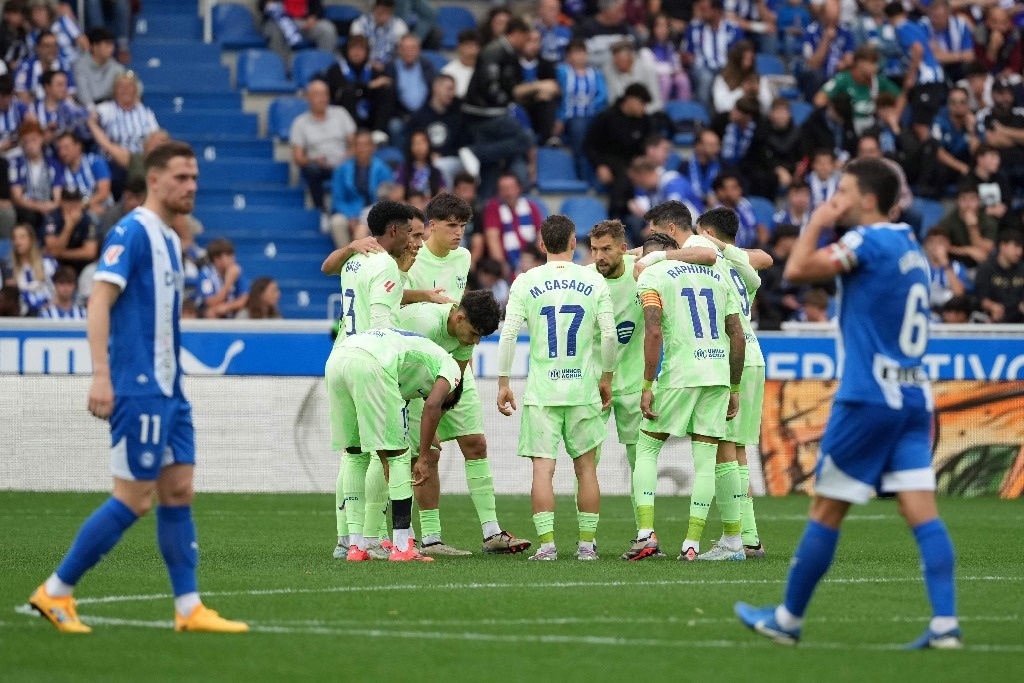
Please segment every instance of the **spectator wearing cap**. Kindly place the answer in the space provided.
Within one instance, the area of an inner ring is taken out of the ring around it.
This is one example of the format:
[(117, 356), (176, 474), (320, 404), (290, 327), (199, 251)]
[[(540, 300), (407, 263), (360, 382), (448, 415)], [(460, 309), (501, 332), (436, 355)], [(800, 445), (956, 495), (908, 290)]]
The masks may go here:
[(97, 259), (99, 252), (99, 243), (97, 237), (97, 220), (93, 213), (87, 210), (83, 201), (83, 196), (77, 189), (65, 188), (61, 195), (59, 206), (46, 216), (43, 229), (45, 249), (47, 254), (57, 260), (58, 265), (72, 267), (77, 276), (86, 266)]
[(974, 51), (976, 59), (992, 74), (997, 78), (1003, 78), (1020, 73), (1024, 65), (1024, 43), (1019, 29), (1015, 26), (1009, 11), (1000, 5), (988, 6), (985, 15), (984, 22), (979, 22), (974, 28)]
[(55, 159), (44, 154), (44, 132), (35, 120), (29, 120), (22, 124), (18, 132), (22, 154), (12, 156), (9, 176), (11, 187), (11, 196), (16, 212), (18, 222), (30, 224), (38, 230), (41, 226), (45, 216), (57, 208), (59, 204), (63, 170)]
[(371, 11), (360, 16), (351, 24), (349, 36), (361, 35), (367, 37), (369, 48), (369, 61), (374, 68), (383, 69), (397, 58), (399, 40), (409, 32), (408, 26), (403, 19), (395, 16), (395, 0), (375, 0)]
[(624, 93), (628, 86), (637, 83), (643, 85), (651, 95), (651, 101), (646, 108), (648, 115), (664, 111), (664, 103), (661, 98), (661, 89), (652, 55), (646, 49), (637, 54), (633, 40), (625, 39), (617, 42), (611, 46), (611, 59), (604, 71), (608, 100), (617, 101)]
[(14, 96), (14, 84), (13, 77), (9, 74), (0, 74), (0, 153), (4, 153), (17, 146), (17, 132), (22, 123), (31, 116), (29, 105)]
[(993, 106), (976, 112), (977, 140), (1000, 150), (1003, 167), (1011, 182), (1020, 185), (1024, 180), (1024, 108), (1015, 106), (1015, 99), (1011, 84), (1006, 79), (1000, 79), (993, 84), (992, 89)]
[[(998, 230), (998, 220), (986, 213), (979, 197), (977, 186), (965, 179), (958, 188), (955, 205), (945, 214), (938, 224), (946, 233), (951, 243), (948, 251), (952, 258), (962, 261), (969, 266), (973, 266), (986, 260), (993, 251)], [(923, 226), (927, 229), (933, 226)]]
[(208, 265), (204, 266), (200, 272), (197, 302), (205, 318), (233, 318), (235, 313), (246, 306), (249, 294), (249, 284), (243, 274), (241, 266), (236, 261), (235, 248), (232, 242), (225, 238), (218, 238), (211, 241), (207, 246)]
[(51, 70), (57, 70), (62, 71), (68, 75), (68, 94), (73, 96), (76, 92), (76, 88), (71, 64), (60, 57), (58, 44), (56, 36), (47, 30), (39, 33), (35, 47), (35, 55), (23, 61), (19, 66), (15, 74), (14, 90), (18, 97), (27, 104), (31, 104), (45, 96), (41, 81), (44, 73)]
[(61, 58), (72, 64), (78, 57), (80, 53), (88, 49), (89, 43), (78, 24), (69, 3), (65, 2), (58, 3), (54, 0), (31, 0), (29, 7), (29, 22), (32, 29), (28, 36), (29, 47), (33, 47), (37, 37), (42, 31), (49, 30), (57, 37)]
[(142, 151), (144, 140), (159, 127), (155, 114), (150, 108), (141, 102), (139, 82), (132, 71), (117, 77), (114, 88), (114, 98), (98, 105), (92, 118), (99, 126), (89, 126), (94, 138), (111, 165), (113, 192), (118, 197), (124, 184), (131, 155)]
[(73, 64), (72, 68), (77, 88), (76, 98), (85, 106), (94, 105), (112, 98), (116, 79), (125, 72), (125, 67), (113, 58), (115, 49), (115, 35), (104, 27), (95, 27), (88, 32), (89, 48), (87, 53), (81, 54)]
[(903, 87), (908, 92), (912, 123), (929, 125), (942, 106), (946, 96), (945, 71), (933, 52), (927, 29), (921, 24), (915, 21), (910, 21), (906, 10), (901, 1), (893, 1), (886, 6), (886, 13), (896, 32), (897, 38), (909, 62), (904, 78)]
[(863, 133), (875, 125), (876, 99), (880, 93), (889, 93), (897, 98), (897, 114), (901, 113), (905, 103), (905, 99), (899, 86), (885, 76), (878, 73), (879, 65), (879, 53), (871, 44), (859, 46), (854, 52), (851, 68), (840, 72), (826, 82), (820, 91), (815, 94), (813, 102), (817, 107), (824, 107), (833, 96), (839, 93), (846, 93), (850, 98), (853, 110), (853, 126), (858, 135)]
[(86, 316), (86, 308), (76, 303), (76, 295), (78, 276), (73, 268), (65, 265), (58, 268), (52, 279), (54, 287), (54, 296), (50, 303), (39, 310), (38, 317), (46, 319), (65, 319), (84, 320)]
[(63, 173), (57, 184), (62, 185), (64, 195), (72, 190), (76, 191), (78, 197), (94, 215), (101, 215), (104, 210), (113, 203), (111, 191), (111, 173), (109, 164), (100, 156), (92, 152), (84, 153), (82, 140), (72, 133), (68, 132), (58, 137), (56, 143), (57, 155), (62, 165)]
[(456, 96), (460, 98), (465, 97), (471, 79), (481, 50), (480, 37), (477, 29), (465, 29), (459, 32), (457, 39), (456, 56), (441, 69), (441, 74), (449, 76), (454, 79)]
[(712, 90), (715, 77), (726, 65), (730, 48), (743, 37), (743, 31), (736, 22), (726, 17), (723, 0), (698, 0), (694, 3), (693, 12), (694, 19), (687, 28), (683, 43), (683, 50), (680, 55), (684, 65), (690, 69), (690, 76), (695, 98), (709, 108), (712, 108)]
[(312, 42), (317, 49), (330, 53), (335, 49), (338, 39), (337, 29), (331, 21), (323, 18), (323, 4), (321, 0), (260, 0), (260, 10), (263, 17), (262, 32), (268, 39), (268, 47), (279, 55), (285, 64), (290, 64), (292, 51), (306, 41)]
[(976, 293), (980, 303), (980, 307), (994, 323), (1017, 323), (1024, 322), (1024, 259), (1024, 235), (1018, 230), (1005, 231), (999, 235), (996, 253), (978, 267), (975, 277)]
[(584, 142), (584, 149), (600, 183), (608, 187), (609, 195), (609, 213), (612, 217), (621, 218), (628, 214), (627, 203), (632, 190), (627, 170), (633, 160), (644, 153), (644, 140), (657, 131), (654, 119), (646, 113), (646, 106), (651, 102), (651, 95), (645, 86), (636, 83), (629, 86), (615, 104), (597, 115), (587, 132)]
[(854, 48), (854, 40), (851, 32), (839, 24), (840, 10), (838, 2), (826, 2), (821, 9), (818, 20), (810, 24), (806, 29), (803, 42), (803, 63), (796, 76), (806, 99), (811, 100), (824, 83), (850, 65)]

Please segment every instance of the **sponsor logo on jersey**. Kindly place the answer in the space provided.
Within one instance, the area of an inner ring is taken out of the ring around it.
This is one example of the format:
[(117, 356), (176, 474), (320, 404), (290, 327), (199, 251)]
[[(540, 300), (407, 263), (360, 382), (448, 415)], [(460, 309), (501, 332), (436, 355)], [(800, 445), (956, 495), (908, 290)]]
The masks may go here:
[(574, 368), (576, 369), (550, 370), (549, 373), (549, 379), (554, 380), (575, 380), (582, 379), (583, 375), (582, 369)]
[(393, 289), (394, 288), (396, 283), (393, 281), (388, 280), (384, 285), (384, 288), (386, 292), (390, 293)]
[(113, 266), (117, 264), (121, 255), (124, 251), (124, 245), (111, 245), (104, 251), (103, 260), (104, 264), (108, 266)]
[(726, 352), (722, 349), (696, 349), (694, 352), (695, 359), (699, 360), (703, 360), (726, 359)]

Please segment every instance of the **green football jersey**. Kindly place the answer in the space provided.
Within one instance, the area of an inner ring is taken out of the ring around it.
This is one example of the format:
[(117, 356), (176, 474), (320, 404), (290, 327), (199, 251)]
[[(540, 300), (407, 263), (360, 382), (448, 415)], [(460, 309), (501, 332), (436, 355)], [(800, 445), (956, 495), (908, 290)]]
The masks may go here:
[(614, 316), (610, 293), (603, 277), (594, 270), (573, 263), (556, 261), (534, 268), (518, 276), (510, 288), (506, 314), (525, 318), (530, 338), (530, 361), (523, 404), (545, 406), (577, 406), (601, 402), (598, 387), (600, 376), (600, 363), (594, 363), (594, 340), (599, 337), (598, 315), (604, 313)]
[[(612, 387), (613, 395), (619, 395), (640, 392), (644, 366), (643, 343), (644, 319), (636, 282), (632, 274), (636, 257), (627, 253), (624, 258), (624, 272), (620, 277), (613, 279), (604, 278), (610, 291), (615, 317), (617, 341), (617, 357)], [(600, 369), (600, 331), (594, 339), (595, 361)], [(596, 271), (596, 265), (587, 266)]]
[[(415, 333), (390, 329), (377, 329), (363, 332), (347, 337), (341, 342), (340, 347), (361, 349), (372, 355), (380, 364), (388, 375), (396, 379), (404, 399), (427, 398), (437, 378), (444, 377), (453, 388), (461, 381), (462, 371), (449, 353), (425, 337)], [(372, 387), (367, 387), (365, 391), (372, 391)]]
[[(724, 269), (728, 275), (736, 291), (741, 310), (741, 321), (746, 343), (744, 366), (763, 367), (765, 363), (758, 339), (754, 333), (751, 323), (752, 305), (756, 293), (760, 286), (760, 278), (749, 279), (745, 276), (743, 270), (735, 268), (730, 260), (720, 255), (717, 266)], [(738, 250), (737, 258), (743, 259), (743, 263), (749, 268), (750, 257), (744, 250)]]
[[(386, 252), (380, 252), (370, 255), (356, 254), (345, 263), (340, 274), (342, 299), (341, 306), (341, 331), (347, 336), (370, 329), (370, 312), (372, 304), (383, 304), (391, 310), (391, 326), (398, 327), (399, 320), (398, 315), (403, 292), (402, 278), (395, 259)], [(338, 340), (344, 339), (339, 335)]]
[(404, 306), (400, 309), (399, 318), (399, 328), (420, 334), (434, 342), (451, 355), (458, 361), (469, 361), (472, 357), (474, 347), (461, 344), (457, 338), (449, 334), (447, 325), (450, 311), (457, 306), (453, 304), (439, 304), (423, 302)]
[(443, 258), (435, 256), (425, 244), (418, 252), (413, 265), (408, 272), (410, 289), (421, 290), (430, 290), (440, 287), (444, 289), (443, 295), (456, 301), (461, 301), (466, 288), (471, 259), (470, 253), (466, 248), (460, 247), (451, 251)]
[[(658, 387), (681, 388), (703, 386), (728, 386), (730, 382), (729, 354), (730, 342), (725, 327), (725, 317), (733, 313), (742, 315), (735, 289), (727, 277), (717, 268), (671, 261), (662, 261), (645, 269), (639, 278), (638, 287), (642, 298), (646, 292), (656, 292), (661, 300), (664, 359), (658, 379)], [(684, 246), (714, 246), (705, 239), (695, 236), (688, 239)]]

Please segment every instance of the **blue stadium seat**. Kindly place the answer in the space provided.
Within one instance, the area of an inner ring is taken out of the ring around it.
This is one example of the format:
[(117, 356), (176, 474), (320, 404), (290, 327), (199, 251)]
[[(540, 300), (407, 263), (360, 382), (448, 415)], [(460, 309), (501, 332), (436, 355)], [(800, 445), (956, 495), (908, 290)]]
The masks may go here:
[(696, 133), (703, 127), (709, 125), (710, 119), (707, 109), (698, 102), (672, 100), (666, 103), (665, 112), (673, 123), (676, 131), (672, 141), (679, 145), (692, 145), (696, 138)]
[(790, 104), (792, 118), (795, 125), (800, 126), (806, 121), (813, 112), (815, 108), (813, 104), (803, 101), (792, 101)]
[(788, 73), (782, 61), (777, 55), (768, 53), (757, 53), (755, 68), (757, 72), (760, 76), (787, 75)]
[(397, 148), (392, 146), (379, 146), (375, 152), (375, 156), (390, 166), (394, 169), (405, 162), (405, 156), (403, 152)]
[(258, 116), (253, 113), (245, 113), (235, 110), (213, 110), (200, 113), (183, 113), (166, 115), (159, 120), (162, 127), (166, 128), (172, 135), (187, 134), (215, 135), (220, 134), (243, 135), (254, 136), (258, 135)]
[(284, 64), (278, 55), (270, 50), (262, 49), (249, 49), (239, 54), (237, 65), (237, 86), (256, 93), (270, 93), (293, 92), (297, 90), (295, 83), (287, 78)]
[(211, 186), (200, 180), (196, 205), (213, 209), (231, 209), (240, 210), (244, 208), (289, 208), (302, 207), (304, 202), (304, 187), (264, 186), (244, 184), (235, 187), (225, 186)]
[(232, 50), (241, 50), (253, 48), (263, 48), (268, 40), (255, 27), (253, 14), (246, 6), (232, 3), (218, 3), (212, 7), (212, 21), (213, 35), (222, 48)]
[(542, 219), (546, 219), (550, 215), (550, 211), (544, 199), (540, 195), (532, 194), (524, 194), (524, 198), (525, 198), (536, 203), (540, 211)]
[(282, 141), (287, 142), (290, 134), (290, 129), (293, 122), (297, 117), (308, 110), (308, 102), (303, 98), (292, 96), (275, 98), (270, 104), (268, 110), (268, 133)]
[(574, 160), (568, 151), (547, 147), (537, 147), (537, 187), (542, 192), (565, 193), (584, 193), (589, 189), (589, 185), (577, 177)]
[(608, 218), (607, 210), (603, 203), (593, 197), (572, 197), (564, 199), (559, 212), (570, 218), (576, 226), (576, 233), (577, 239), (583, 239), (588, 235), (592, 227), (597, 223)]
[(774, 203), (770, 200), (766, 198), (758, 196), (747, 196), (759, 224), (763, 224), (771, 230), (774, 226), (773, 217), (776, 211)]
[(171, 20), (166, 18), (156, 17), (152, 20), (142, 17), (135, 22), (135, 29), (132, 43), (133, 47), (137, 42), (147, 42), (151, 40), (189, 39), (202, 40), (203, 34), (203, 22), (194, 11)]
[(295, 53), (292, 66), (293, 79), (300, 88), (305, 88), (314, 75), (326, 70), (335, 63), (335, 57), (329, 53), (318, 50), (303, 50)]
[(0, 239), (0, 260), (4, 260), (8, 258), (12, 248), (12, 241), (8, 239)]
[(466, 29), (476, 28), (477, 22), (473, 14), (466, 7), (452, 6), (440, 6), (438, 10), (436, 24), (443, 32), (441, 44), (444, 49), (452, 50), (457, 47), (457, 38), (459, 33)]
[(920, 216), (920, 227), (917, 233), (922, 236), (932, 227), (936, 225), (942, 218), (945, 214), (945, 210), (941, 202), (923, 198), (915, 197), (912, 204), (911, 208), (913, 212)]
[(347, 5), (325, 5), (323, 11), (324, 18), (334, 21), (345, 22), (349, 22), (353, 21), (361, 15), (361, 10), (353, 6)]
[(442, 53), (434, 50), (426, 50), (426, 49), (422, 51), (422, 56), (428, 59), (435, 67), (438, 72), (451, 60)]
[[(304, 209), (300, 205), (289, 209), (248, 209), (241, 211), (230, 209), (215, 209), (198, 206), (194, 214), (211, 233), (220, 230), (241, 227), (248, 232), (258, 230), (277, 230), (280, 236), (291, 239), (290, 232), (301, 230), (319, 230), (319, 215), (317, 211)], [(201, 175), (208, 172), (209, 166), (203, 166), (201, 161)], [(288, 167), (282, 164), (286, 172)], [(264, 162), (265, 165), (272, 162)]]
[(183, 91), (197, 85), (203, 90), (211, 90), (219, 92), (225, 92), (230, 90), (230, 73), (228, 68), (217, 64), (189, 64), (188, 68), (181, 68), (181, 63), (161, 62), (161, 66), (154, 68), (145, 65), (137, 72), (145, 86), (147, 92), (151, 90), (165, 92)]

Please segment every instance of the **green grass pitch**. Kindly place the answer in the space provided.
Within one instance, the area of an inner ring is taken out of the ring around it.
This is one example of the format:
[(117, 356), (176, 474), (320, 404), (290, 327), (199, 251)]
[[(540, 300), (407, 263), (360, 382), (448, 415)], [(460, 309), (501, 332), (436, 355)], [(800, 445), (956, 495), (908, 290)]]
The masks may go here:
[[(1019, 501), (943, 499), (941, 508), (957, 548), (958, 601), (968, 648), (959, 652), (898, 652), (895, 647), (920, 635), (929, 614), (915, 546), (890, 500), (855, 508), (844, 530), (836, 562), (810, 608), (801, 645), (794, 650), (773, 645), (741, 628), (730, 610), (737, 599), (763, 603), (779, 601), (791, 553), (803, 527), (806, 498), (758, 499), (759, 526), (770, 558), (742, 563), (680, 563), (672, 560), (618, 561), (633, 532), (626, 498), (605, 498), (598, 538), (602, 562), (575, 562), (575, 522), (571, 499), (559, 499), (556, 533), (562, 557), (554, 563), (529, 563), (524, 556), (442, 558), (432, 564), (333, 561), (333, 495), (199, 495), (195, 508), (201, 543), (200, 585), (208, 603), (227, 617), (248, 620), (255, 632), (239, 636), (173, 633), (168, 581), (155, 546), (153, 517), (142, 520), (79, 587), (80, 613), (95, 629), (91, 636), (62, 636), (41, 618), (20, 613), (19, 607), (59, 561), (84, 517), (105, 497), (99, 494), (1, 493), (0, 510), (4, 539), (0, 562), (0, 681), (58, 681), (517, 680), (607, 680), (880, 681), (1018, 680), (1024, 655), (1024, 570), (1019, 551), (1024, 509)], [(478, 525), (468, 497), (448, 497), (441, 502), (446, 541), (478, 550)], [(658, 499), (658, 525), (664, 550), (675, 558), (685, 526), (688, 499)], [(501, 497), (498, 508), (504, 524), (516, 534), (534, 537), (527, 497)], [(721, 531), (714, 512), (705, 534), (705, 545)]]

